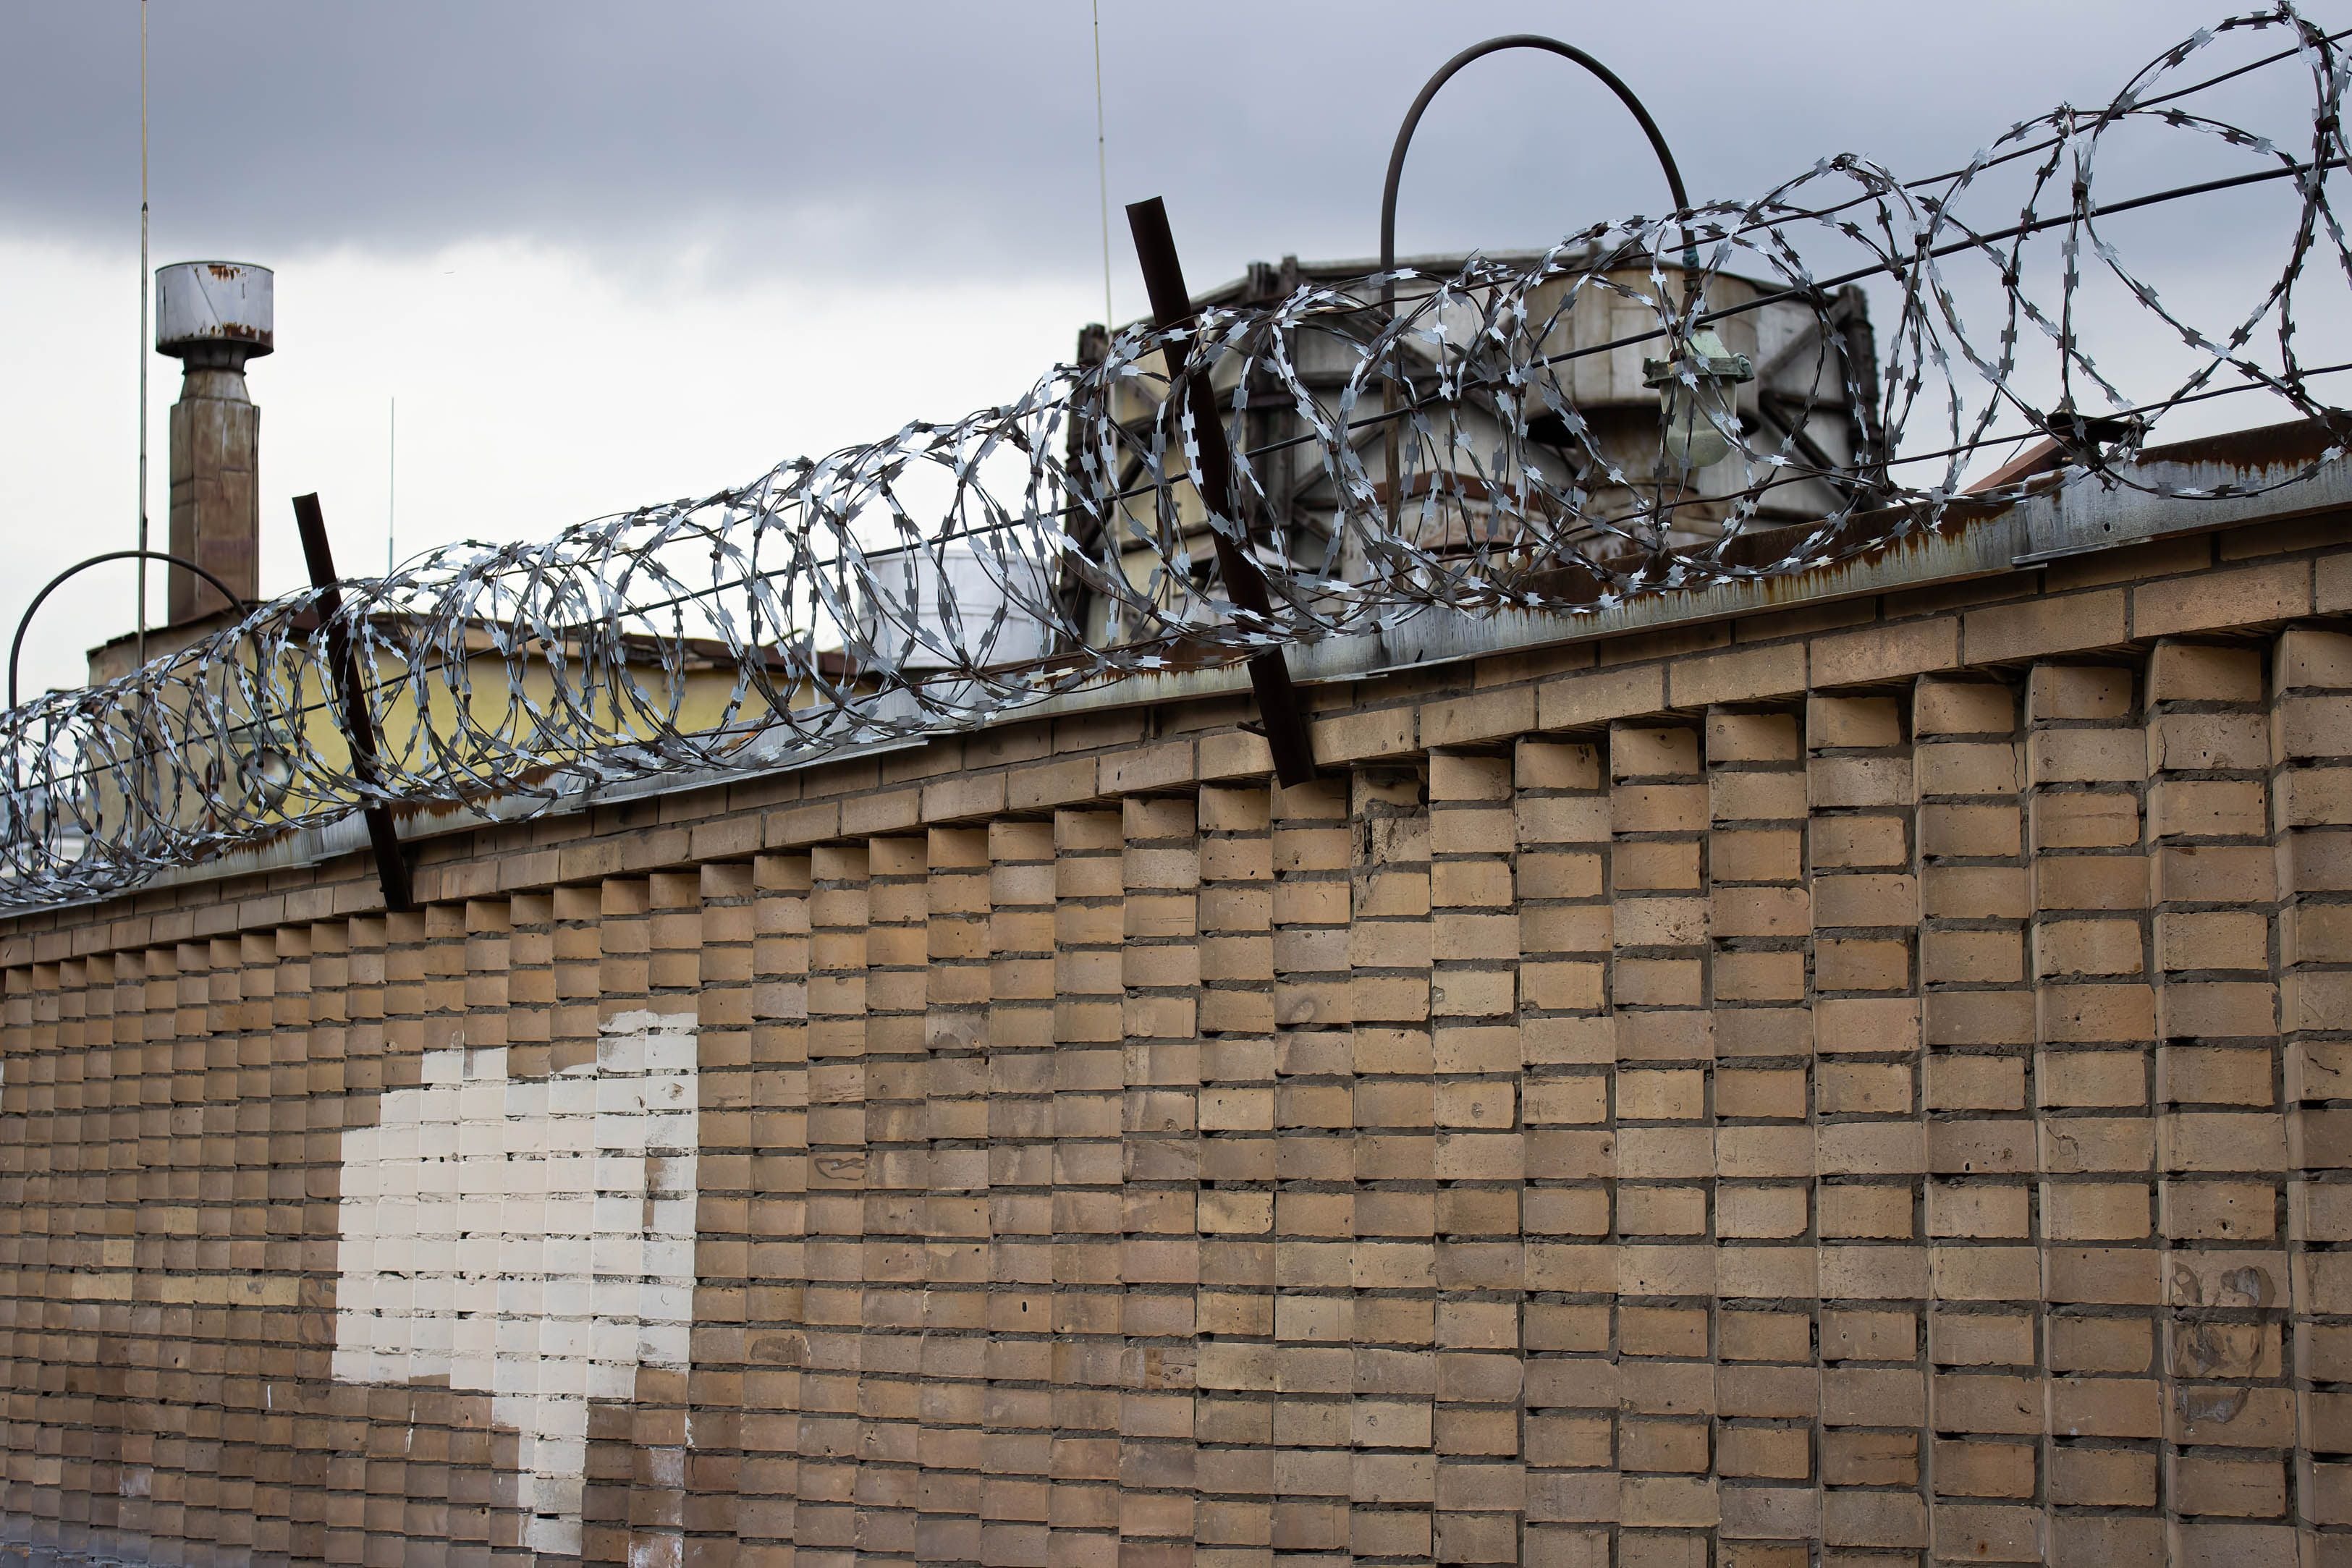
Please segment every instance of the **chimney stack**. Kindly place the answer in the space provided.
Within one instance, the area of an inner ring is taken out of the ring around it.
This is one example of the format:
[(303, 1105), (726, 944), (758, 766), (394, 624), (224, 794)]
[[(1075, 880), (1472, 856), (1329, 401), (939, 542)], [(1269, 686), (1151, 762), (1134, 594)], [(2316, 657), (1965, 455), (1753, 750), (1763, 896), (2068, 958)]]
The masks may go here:
[[(205, 567), (247, 601), (258, 598), (257, 410), (248, 398), (243, 368), (248, 360), (274, 351), (273, 273), (268, 268), (243, 263), (195, 262), (168, 266), (156, 270), (157, 350), (184, 361), (184, 386), (170, 419), (169, 551)], [(176, 625), (203, 618), (226, 607), (218, 592), (193, 573), (169, 567), (168, 624)]]

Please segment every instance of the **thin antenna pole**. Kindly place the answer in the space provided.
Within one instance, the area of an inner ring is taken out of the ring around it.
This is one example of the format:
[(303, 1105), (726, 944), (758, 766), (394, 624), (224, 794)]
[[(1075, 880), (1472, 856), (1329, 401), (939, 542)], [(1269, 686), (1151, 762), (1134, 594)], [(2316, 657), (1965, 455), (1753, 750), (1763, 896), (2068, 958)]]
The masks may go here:
[(396, 400), (396, 396), (390, 398), (390, 418), (387, 465), (387, 506), (386, 578), (392, 577), (394, 568), (394, 542), (396, 535), (396, 443), (397, 434)]
[(1104, 325), (1107, 333), (1115, 328), (1111, 290), (1110, 229), (1108, 215), (1104, 100), (1102, 78), (1099, 0), (1092, 0), (1095, 87), (1097, 126), (1097, 162), (1105, 302)]
[(141, 219), (138, 403), (137, 545), (139, 551), (136, 589), (137, 658), (142, 666), (146, 661), (148, 601), (147, 555), (151, 540), (148, 502), (149, 445), (148, 377), (149, 372), (150, 246), (147, 0), (140, 0), (140, 146)]

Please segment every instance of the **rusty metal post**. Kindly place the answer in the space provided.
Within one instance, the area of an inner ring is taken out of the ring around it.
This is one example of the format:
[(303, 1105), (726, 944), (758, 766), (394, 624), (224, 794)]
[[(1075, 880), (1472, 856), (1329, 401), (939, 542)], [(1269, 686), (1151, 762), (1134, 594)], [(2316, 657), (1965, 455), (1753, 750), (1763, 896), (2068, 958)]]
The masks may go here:
[[(318, 496), (314, 492), (292, 498), (310, 581), (321, 591), (315, 606), (326, 632), (332, 674), (340, 699), (338, 716), (358, 778), (373, 784), (377, 777), (376, 738), (349, 631), (340, 622), (341, 594)], [(389, 807), (377, 803), (365, 806), (363, 810), (386, 909), (407, 912), (415, 907), (410, 874)]]
[[(1198, 455), (1193, 485), (1213, 518), (1212, 535), (1227, 595), (1236, 607), (1255, 616), (1271, 617), (1271, 600), (1264, 572), (1243, 547), (1213, 521), (1220, 514), (1231, 517), (1242, 538), (1247, 538), (1245, 507), (1235, 485), (1231, 453), (1213, 392), (1204, 371), (1184, 374), (1184, 350), (1173, 340), (1163, 350), (1173, 395), (1181, 392), (1192, 417)], [(1317, 777), (1308, 732), (1282, 650), (1276, 648), (1251, 657), (1248, 666), (1278, 780), (1286, 787), (1305, 784)], [(1154, 197), (1126, 207), (1156, 327), (1165, 330), (1190, 328), (1195, 319), (1161, 198)]]

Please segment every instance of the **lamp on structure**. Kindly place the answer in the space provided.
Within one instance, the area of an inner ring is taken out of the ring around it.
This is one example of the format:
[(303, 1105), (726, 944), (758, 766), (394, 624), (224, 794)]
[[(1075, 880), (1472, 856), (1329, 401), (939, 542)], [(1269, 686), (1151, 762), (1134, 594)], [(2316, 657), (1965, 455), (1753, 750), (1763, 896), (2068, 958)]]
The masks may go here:
[(1702, 327), (1692, 332), (1682, 354), (1664, 360), (1643, 360), (1644, 384), (1658, 389), (1664, 420), (1664, 447), (1669, 466), (1685, 476), (1728, 457), (1735, 444), (1725, 430), (1738, 428), (1734, 388), (1755, 378), (1748, 357), (1731, 352), (1713, 329)]
[(243, 754), (239, 763), (239, 772), (248, 798), (262, 813), (273, 810), (285, 799), (295, 779), (292, 760), (265, 735), (259, 743)]
[[(1666, 464), (1684, 476), (1727, 457), (1734, 445), (1725, 430), (1737, 430), (1733, 387), (1755, 375), (1747, 357), (1731, 353), (1716, 332), (1702, 327), (1691, 331), (1688, 319), (1700, 268), (1696, 245), (1687, 240), (1684, 253), (1685, 337), (1670, 359), (1644, 361), (1645, 383), (1660, 392)], [(1692, 206), (1675, 158), (1654, 118), (1627, 84), (1591, 54), (1547, 35), (1502, 35), (1469, 47), (1452, 57), (1430, 78), (1412, 104), (1397, 135), (1387, 168), (1381, 219), (1381, 260), (1383, 309), (1391, 311), (1394, 304), (1395, 212), (1403, 162), (1421, 118), (1436, 93), (1465, 66), (1486, 56), (1521, 47), (1549, 52), (1580, 66), (1609, 88), (1635, 118), (1658, 159), (1678, 214)], [(1397, 435), (1391, 420), (1387, 440), (1391, 517), (1397, 508)]]

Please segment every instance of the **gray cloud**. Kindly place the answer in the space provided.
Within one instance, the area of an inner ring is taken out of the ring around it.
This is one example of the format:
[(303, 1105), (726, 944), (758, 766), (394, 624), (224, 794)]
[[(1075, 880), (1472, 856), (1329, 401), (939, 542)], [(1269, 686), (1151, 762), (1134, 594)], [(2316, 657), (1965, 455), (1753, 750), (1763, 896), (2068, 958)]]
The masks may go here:
[[(655, 6), (603, 0), (412, 0), (372, 6), (298, 0), (158, 0), (152, 11), (153, 171), (158, 256), (224, 251), (273, 260), (338, 246), (402, 255), (475, 237), (529, 238), (672, 282), (741, 274), (1089, 277), (1100, 266), (1088, 7), (1084, 0), (890, 6), (696, 0)], [(2064, 97), (2100, 101), (2138, 64), (2218, 13), (2219, 0), (2081, 0), (2062, 8), (2014, 0), (1949, 8), (1837, 0), (1772, 8), (1695, 0), (1659, 9), (1363, 0), (1348, 5), (1105, 0), (1103, 26), (1116, 259), (1130, 302), (1117, 203), (1164, 193), (1199, 282), (1231, 272), (1254, 255), (1362, 256), (1374, 249), (1380, 179), (1395, 124), (1423, 78), (1457, 47), (1498, 30), (1559, 30), (1612, 62), (1653, 105), (1700, 195), (1745, 194), (1840, 150), (1921, 172), (1958, 160), (2012, 120)], [(1598, 218), (1666, 205), (1636, 131), (1605, 93), (1559, 60), (1528, 56), (1483, 61), (1439, 99), (1417, 142), (1400, 225), (1406, 249), (1530, 245)], [(14, 1), (0, 17), (0, 230), (110, 241), (136, 233), (137, 5), (133, 0)]]

